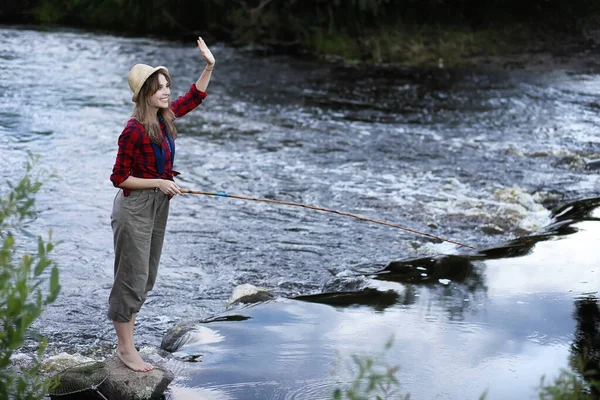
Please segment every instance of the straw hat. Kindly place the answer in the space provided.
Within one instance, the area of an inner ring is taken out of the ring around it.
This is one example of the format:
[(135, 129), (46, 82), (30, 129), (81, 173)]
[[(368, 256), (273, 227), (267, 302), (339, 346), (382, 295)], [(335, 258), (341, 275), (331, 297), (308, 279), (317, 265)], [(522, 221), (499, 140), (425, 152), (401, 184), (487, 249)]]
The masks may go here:
[(135, 64), (132, 68), (129, 74), (128, 80), (129, 86), (133, 93), (132, 100), (133, 102), (137, 102), (137, 98), (140, 90), (148, 78), (154, 73), (159, 70), (164, 70), (168, 75), (168, 70), (165, 66), (152, 67), (148, 65), (144, 64)]

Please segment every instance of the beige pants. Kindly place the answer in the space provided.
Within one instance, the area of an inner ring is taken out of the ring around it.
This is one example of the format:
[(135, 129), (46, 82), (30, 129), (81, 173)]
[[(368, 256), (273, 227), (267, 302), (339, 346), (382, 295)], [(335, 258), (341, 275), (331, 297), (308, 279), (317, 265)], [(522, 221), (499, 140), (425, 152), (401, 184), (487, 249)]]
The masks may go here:
[(108, 317), (112, 320), (118, 322), (129, 322), (133, 314), (139, 311), (146, 299), (147, 293), (152, 290), (155, 282), (163, 244), (170, 203), (168, 196), (157, 190), (132, 190), (129, 196), (125, 197), (120, 189), (114, 200), (111, 222), (114, 236), (115, 261), (114, 266), (114, 282), (109, 299)]

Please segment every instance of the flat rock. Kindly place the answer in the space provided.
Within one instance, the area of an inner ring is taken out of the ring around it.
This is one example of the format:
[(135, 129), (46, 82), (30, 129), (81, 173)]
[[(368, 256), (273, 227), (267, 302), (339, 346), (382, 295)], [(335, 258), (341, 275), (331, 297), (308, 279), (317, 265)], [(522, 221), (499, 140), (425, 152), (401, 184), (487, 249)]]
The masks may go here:
[(87, 399), (98, 399), (97, 392), (112, 400), (148, 400), (161, 399), (168, 386), (174, 378), (173, 373), (158, 365), (154, 365), (154, 369), (149, 372), (136, 372), (128, 369), (117, 357), (107, 359), (103, 362), (89, 363), (63, 371), (59, 376), (60, 382), (58, 388), (54, 389), (50, 397), (54, 400)]

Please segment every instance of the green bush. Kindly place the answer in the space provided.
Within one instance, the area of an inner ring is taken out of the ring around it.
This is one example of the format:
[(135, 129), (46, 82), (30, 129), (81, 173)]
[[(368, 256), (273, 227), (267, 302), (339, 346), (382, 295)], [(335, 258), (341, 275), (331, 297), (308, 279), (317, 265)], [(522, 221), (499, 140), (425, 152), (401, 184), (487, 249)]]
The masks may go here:
[[(37, 248), (33, 253), (29, 253), (16, 246), (16, 235), (23, 226), (35, 216), (34, 197), (42, 185), (32, 174), (32, 169), (37, 160), (32, 155), (27, 163), (25, 176), (15, 185), (8, 181), (9, 192), (0, 199), (0, 238), (3, 242), (0, 252), (0, 399), (26, 400), (41, 399), (49, 390), (52, 381), (43, 377), (40, 371), (41, 364), (47, 341), (32, 330), (32, 324), (41, 314), (44, 308), (55, 300), (60, 290), (58, 268), (48, 256), (55, 246), (50, 231), (48, 242), (38, 237)], [(33, 357), (33, 361), (26, 371), (18, 371), (11, 363), (11, 356), (29, 340), (37, 345), (37, 353)]]
[(561, 370), (558, 376), (551, 383), (546, 383), (545, 376), (541, 378), (538, 395), (540, 400), (591, 400), (598, 399), (597, 393), (600, 391), (600, 382), (593, 380), (586, 381), (572, 371), (565, 370)]
[[(356, 375), (349, 388), (342, 389), (338, 388), (334, 390), (333, 400), (369, 400), (373, 399), (380, 400), (388, 399), (409, 400), (409, 395), (404, 396), (400, 394), (400, 384), (396, 377), (399, 367), (389, 365), (381, 361), (383, 354), (379, 354), (374, 357), (364, 356), (363, 357), (354, 355), (352, 358), (356, 368)], [(385, 345), (384, 352), (389, 350), (392, 346), (393, 342), (393, 337)]]

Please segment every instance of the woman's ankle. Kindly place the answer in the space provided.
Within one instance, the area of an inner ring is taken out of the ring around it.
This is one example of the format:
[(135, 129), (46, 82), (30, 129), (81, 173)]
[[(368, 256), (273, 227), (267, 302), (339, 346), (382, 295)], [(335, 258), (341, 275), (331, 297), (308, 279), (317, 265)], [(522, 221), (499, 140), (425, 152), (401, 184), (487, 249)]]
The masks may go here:
[(121, 354), (125, 355), (137, 353), (137, 350), (133, 344), (129, 345), (125, 345), (119, 344), (118, 343), (116, 351)]

